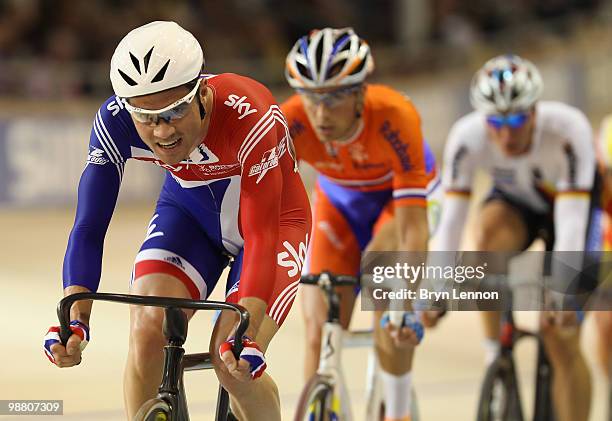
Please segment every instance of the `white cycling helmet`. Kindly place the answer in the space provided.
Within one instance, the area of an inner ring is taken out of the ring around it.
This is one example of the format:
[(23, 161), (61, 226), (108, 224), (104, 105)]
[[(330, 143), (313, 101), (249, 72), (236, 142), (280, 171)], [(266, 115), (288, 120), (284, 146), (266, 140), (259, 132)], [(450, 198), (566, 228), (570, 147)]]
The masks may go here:
[(487, 61), (484, 65), (473, 77), (470, 90), (470, 101), (474, 108), (488, 114), (513, 112), (518, 111), (525, 111), (532, 107), (542, 94), (543, 86), (541, 75), (537, 69), (531, 62), (516, 55), (501, 55)]
[(309, 34), (298, 39), (286, 58), (285, 76), (291, 88), (304, 89), (336, 87), (354, 85), (362, 83), (373, 68), (373, 61), (368, 44), (356, 34), (352, 28), (335, 29), (331, 28), (326, 28), (319, 30), (313, 30)]
[(204, 63), (203, 52), (199, 43), (193, 35), (174, 22), (166, 21), (156, 21), (131, 30), (119, 43), (111, 59), (110, 76), (113, 89), (116, 95), (123, 98), (127, 98), (155, 93), (182, 85), (196, 79), (199, 75)]

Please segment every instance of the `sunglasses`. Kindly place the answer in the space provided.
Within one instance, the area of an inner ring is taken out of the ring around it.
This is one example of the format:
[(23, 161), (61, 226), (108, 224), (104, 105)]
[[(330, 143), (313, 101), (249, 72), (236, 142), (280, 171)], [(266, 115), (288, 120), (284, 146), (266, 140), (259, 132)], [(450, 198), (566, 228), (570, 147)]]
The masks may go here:
[(486, 119), (488, 125), (498, 130), (502, 128), (503, 126), (507, 126), (512, 129), (517, 129), (523, 126), (527, 120), (529, 116), (529, 114), (525, 112), (510, 114), (502, 115), (488, 115)]
[(153, 125), (158, 125), (160, 120), (164, 120), (168, 123), (178, 120), (184, 117), (188, 114), (190, 106), (194, 99), (198, 91), (200, 85), (201, 79), (198, 79), (195, 86), (188, 94), (171, 104), (159, 110), (148, 110), (132, 106), (127, 100), (124, 101), (126, 110), (133, 116), (135, 120), (141, 123)]
[(333, 108), (339, 105), (351, 95), (362, 89), (361, 84), (348, 87), (342, 88), (326, 92), (317, 92), (307, 89), (296, 89), (297, 92), (310, 103), (314, 105), (318, 105), (322, 104), (329, 108)]

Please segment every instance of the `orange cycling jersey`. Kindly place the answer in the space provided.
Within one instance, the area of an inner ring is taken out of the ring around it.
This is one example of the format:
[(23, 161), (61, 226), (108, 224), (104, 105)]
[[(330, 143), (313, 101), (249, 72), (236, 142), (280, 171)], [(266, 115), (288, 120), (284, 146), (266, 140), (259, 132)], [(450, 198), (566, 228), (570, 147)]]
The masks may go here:
[(342, 142), (334, 142), (335, 154), (329, 154), (325, 144), (318, 139), (305, 112), (300, 95), (294, 95), (280, 107), (287, 119), (296, 150), (298, 159), (309, 163), (332, 183), (351, 189), (366, 192), (386, 190), (393, 190), (394, 206), (426, 206), (427, 184), (436, 177), (432, 152), (427, 153), (421, 131), (419, 115), (412, 103), (400, 93), (388, 87), (380, 85), (366, 85), (363, 113), (358, 130), (352, 138)]
[(364, 106), (357, 131), (351, 138), (341, 142), (324, 143), (319, 140), (309, 120), (299, 96), (293, 96), (280, 107), (286, 116), (298, 159), (310, 163), (319, 173), (313, 196), (313, 228), (308, 256), (306, 260), (305, 271), (315, 273), (326, 270), (342, 274), (355, 275), (359, 273), (361, 254), (380, 227), (390, 221), (394, 213), (394, 208), (408, 206), (427, 207), (427, 194), (433, 192), (439, 183), (436, 173), (434, 158), (422, 136), (419, 116), (412, 103), (398, 92), (387, 87), (378, 85), (366, 85)]

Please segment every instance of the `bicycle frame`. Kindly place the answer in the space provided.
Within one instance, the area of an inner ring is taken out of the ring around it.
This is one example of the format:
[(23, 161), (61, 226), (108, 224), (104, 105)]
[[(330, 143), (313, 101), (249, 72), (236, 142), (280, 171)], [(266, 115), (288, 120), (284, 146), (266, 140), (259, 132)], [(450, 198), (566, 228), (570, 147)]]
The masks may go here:
[[(162, 307), (166, 308), (165, 324), (167, 321), (170, 331), (178, 332), (179, 340), (169, 342), (164, 348), (164, 366), (162, 383), (158, 390), (158, 397), (169, 403), (174, 414), (182, 421), (188, 421), (189, 417), (183, 384), (183, 370), (187, 371), (212, 368), (209, 353), (194, 354), (186, 355), (183, 360), (184, 351), (182, 347), (186, 333), (186, 317), (183, 326), (177, 326), (178, 321), (175, 313), (180, 311), (181, 319), (185, 317), (180, 308), (186, 308), (196, 310), (231, 310), (237, 313), (239, 317), (239, 324), (235, 333), (235, 337), (241, 338), (249, 325), (249, 312), (241, 306), (223, 302), (211, 301), (201, 301), (177, 298), (105, 293), (76, 293), (63, 298), (58, 305), (57, 313), (60, 324), (60, 338), (64, 345), (73, 333), (69, 328), (70, 318), (70, 310), (73, 303), (80, 300), (90, 300), (116, 302), (137, 305)], [(215, 420), (222, 421), (226, 420), (229, 408), (229, 395), (220, 384), (219, 389), (216, 416)], [(242, 350), (242, 341), (236, 341), (232, 351), (237, 358)]]
[(357, 285), (357, 279), (351, 276), (335, 276), (326, 271), (318, 275), (304, 275), (301, 279), (302, 283), (317, 285), (325, 294), (328, 300), (328, 311), (327, 320), (323, 327), (321, 349), (317, 375), (328, 379), (333, 388), (333, 406), (337, 406), (338, 415), (339, 419), (349, 421), (353, 419), (347, 390), (341, 364), (341, 355), (344, 333), (339, 318), (340, 313), (338, 296), (334, 290), (334, 286), (345, 285)]
[[(357, 346), (373, 346), (372, 330), (356, 331), (343, 331), (339, 321), (339, 300), (334, 291), (334, 287), (340, 285), (356, 285), (356, 278), (349, 276), (336, 276), (324, 271), (319, 275), (302, 275), (302, 283), (316, 285), (322, 289), (328, 300), (328, 316), (323, 328), (319, 363), (316, 375), (326, 378), (333, 387), (335, 396), (339, 401), (338, 415), (341, 420), (353, 420), (348, 390), (344, 378), (341, 362), (341, 353), (344, 346), (352, 347)], [(380, 415), (382, 399), (382, 387), (379, 377), (379, 367), (376, 354), (372, 352), (368, 359), (367, 386), (366, 395), (367, 405), (365, 417), (367, 421), (377, 420)], [(398, 326), (402, 324), (404, 313), (408, 310), (399, 309), (390, 312), (391, 323)], [(413, 392), (413, 406), (411, 410), (415, 420), (418, 420), (418, 411), (416, 407), (416, 399)]]
[(317, 374), (330, 378), (337, 394), (340, 400), (340, 419), (349, 421), (352, 420), (352, 412), (341, 363), (341, 355), (343, 344), (343, 330), (340, 324), (335, 322), (326, 322), (323, 328), (323, 341), (321, 345), (320, 359)]
[[(555, 419), (552, 405), (551, 388), (552, 368), (545, 352), (542, 340), (537, 332), (532, 332), (519, 328), (515, 325), (512, 307), (513, 299), (513, 294), (511, 289), (507, 289), (508, 303), (508, 308), (502, 311), (501, 327), (499, 339), (500, 343), (500, 352), (495, 361), (502, 363), (504, 367), (508, 367), (512, 374), (514, 384), (517, 385), (518, 379), (515, 369), (513, 353), (516, 343), (523, 338), (530, 337), (537, 340), (537, 359), (533, 419), (539, 421), (552, 421)], [(520, 390), (516, 387), (516, 407), (511, 419), (522, 420), (524, 419)], [(480, 409), (481, 403), (478, 404)]]

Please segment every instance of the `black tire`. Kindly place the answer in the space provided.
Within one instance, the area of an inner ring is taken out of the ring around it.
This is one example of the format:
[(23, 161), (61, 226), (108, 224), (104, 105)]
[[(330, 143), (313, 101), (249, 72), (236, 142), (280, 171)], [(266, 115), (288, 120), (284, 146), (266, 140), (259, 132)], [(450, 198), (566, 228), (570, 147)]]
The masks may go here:
[(134, 421), (172, 421), (173, 419), (171, 409), (169, 404), (164, 400), (159, 398), (155, 398), (147, 401), (142, 405), (133, 420)]
[(478, 407), (477, 421), (523, 421), (523, 417), (521, 407), (517, 379), (514, 364), (512, 358), (508, 356), (499, 356), (488, 368), (483, 381)]
[(334, 389), (328, 377), (319, 375), (314, 375), (306, 385), (301, 393), (294, 421), (334, 421), (339, 418), (331, 408), (333, 397)]
[(534, 419), (545, 421), (554, 421), (555, 417), (552, 398), (552, 382), (553, 372), (551, 364), (547, 357), (542, 341), (538, 340), (538, 351), (536, 375), (536, 389), (535, 396)]

